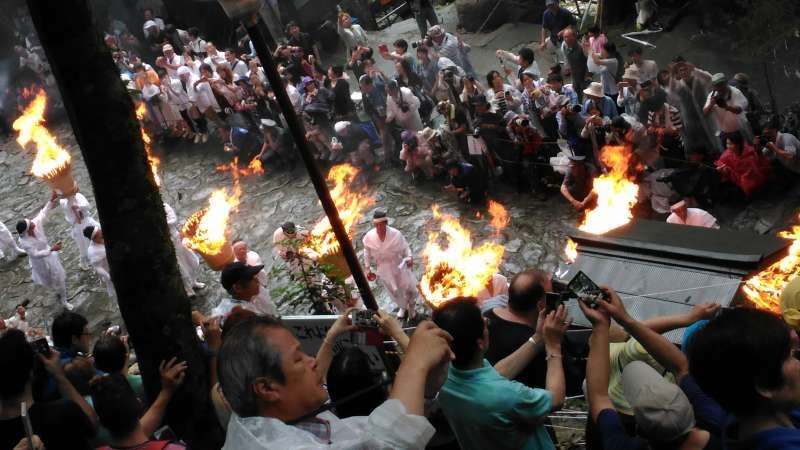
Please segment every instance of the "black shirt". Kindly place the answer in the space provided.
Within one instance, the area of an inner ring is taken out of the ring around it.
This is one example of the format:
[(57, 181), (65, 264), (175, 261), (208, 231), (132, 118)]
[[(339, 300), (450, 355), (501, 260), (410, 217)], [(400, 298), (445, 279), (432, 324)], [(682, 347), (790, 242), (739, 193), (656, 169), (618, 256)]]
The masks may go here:
[[(34, 403), (28, 410), (34, 434), (40, 437), (45, 447), (49, 450), (76, 450), (91, 449), (89, 442), (96, 432), (88, 418), (78, 405), (71, 401), (65, 400), (46, 403)], [(11, 419), (0, 420), (0, 450), (11, 450), (26, 434), (21, 417)]]
[[(497, 316), (492, 309), (483, 314), (489, 319), (488, 328), (490, 338), (489, 347), (484, 357), (493, 365), (514, 352), (535, 334), (535, 328), (520, 323), (508, 321)], [(517, 376), (513, 379), (532, 388), (545, 388), (547, 365), (545, 352), (541, 352)]]
[(354, 114), (355, 110), (355, 106), (350, 95), (350, 88), (348, 82), (340, 78), (333, 89), (334, 96), (333, 107), (334, 114), (339, 117), (348, 116)]
[(315, 43), (312, 37), (308, 33), (304, 33), (300, 32), (298, 39), (293, 36), (289, 36), (288, 41), (288, 45), (303, 48), (304, 56), (307, 57), (310, 55), (314, 55), (314, 45)]

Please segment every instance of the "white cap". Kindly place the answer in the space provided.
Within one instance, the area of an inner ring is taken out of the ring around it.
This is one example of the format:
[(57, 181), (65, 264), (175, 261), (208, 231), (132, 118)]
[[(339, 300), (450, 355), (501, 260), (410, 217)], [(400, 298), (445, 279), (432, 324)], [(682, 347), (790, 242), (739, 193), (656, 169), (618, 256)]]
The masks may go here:
[(334, 129), (336, 133), (340, 133), (346, 129), (350, 124), (350, 122), (348, 121), (339, 121), (341, 122), (337, 122), (334, 126)]
[(182, 66), (178, 68), (177, 71), (178, 76), (187, 75), (191, 75), (191, 71), (188, 67), (184, 66)]

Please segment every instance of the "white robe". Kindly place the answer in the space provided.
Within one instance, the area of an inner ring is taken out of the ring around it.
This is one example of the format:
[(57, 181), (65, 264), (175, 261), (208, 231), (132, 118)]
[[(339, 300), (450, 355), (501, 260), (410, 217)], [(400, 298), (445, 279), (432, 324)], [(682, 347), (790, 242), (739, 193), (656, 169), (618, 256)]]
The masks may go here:
[(54, 202), (48, 202), (31, 222), (35, 224), (34, 236), (30, 236), (27, 230), (20, 238), (19, 242), (22, 249), (27, 252), (32, 275), (33, 282), (57, 292), (62, 302), (66, 302), (66, 276), (57, 252), (52, 251), (44, 230), (44, 223), (48, 214), (54, 206)]
[[(258, 314), (265, 315), (277, 315), (277, 310), (271, 299), (269, 291), (269, 281), (265, 271), (261, 270), (256, 276), (258, 279), (260, 287), (259, 292), (251, 301)], [(250, 266), (254, 266), (263, 265), (261, 258), (256, 252), (249, 250), (245, 261), (237, 261), (242, 262)]]
[[(87, 250), (91, 241), (83, 235), (84, 228), (88, 226), (100, 226), (92, 216), (89, 201), (79, 192), (67, 198), (58, 200), (63, 211), (67, 222), (71, 228), (70, 234), (79, 250), (80, 258), (80, 264), (83, 268), (89, 264)], [(80, 218), (73, 209), (73, 207), (77, 208)]]
[(116, 297), (114, 286), (111, 277), (104, 244), (99, 244), (92, 241), (88, 249), (88, 256), (89, 262), (97, 274), (103, 281), (106, 287), (109, 297), (114, 298)]
[(667, 223), (711, 228), (719, 228), (716, 218), (712, 215), (704, 210), (697, 208), (687, 208), (687, 214), (686, 221), (683, 221), (677, 214), (673, 213), (666, 219)]
[(177, 217), (173, 209), (168, 204), (164, 203), (165, 217), (170, 230), (170, 236), (174, 246), (177, 260), (184, 285), (188, 293), (192, 292), (196, 282), (197, 272), (199, 268), (199, 258), (194, 252), (183, 245), (178, 228), (178, 222)]
[(19, 253), (24, 251), (20, 248), (10, 232), (2, 222), (0, 222), (0, 259), (7, 255), (3, 251), (8, 252), (8, 257), (12, 259), (16, 258)]
[(385, 238), (382, 242), (378, 236), (377, 229), (370, 230), (364, 237), (362, 241), (364, 248), (364, 259), (366, 267), (371, 268), (373, 260), (377, 266), (376, 273), (381, 284), (387, 291), (391, 299), (401, 308), (409, 310), (413, 308), (417, 295), (417, 281), (412, 269), (405, 264), (412, 259), (411, 250), (406, 240), (400, 231), (388, 226)]
[(29, 329), (29, 325), (27, 321), (23, 319), (16, 313), (14, 315), (5, 320), (6, 326), (9, 328), (13, 328), (21, 331), (27, 334)]

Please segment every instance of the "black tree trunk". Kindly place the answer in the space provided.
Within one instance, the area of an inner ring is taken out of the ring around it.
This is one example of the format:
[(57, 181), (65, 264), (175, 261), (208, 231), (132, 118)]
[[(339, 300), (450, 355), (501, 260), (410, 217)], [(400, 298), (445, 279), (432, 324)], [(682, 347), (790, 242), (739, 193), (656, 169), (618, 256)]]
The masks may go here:
[(56, 79), (93, 185), (100, 221), (106, 241), (108, 259), (120, 309), (137, 355), (149, 398), (154, 398), (160, 388), (158, 362), (175, 356), (188, 363), (189, 368), (184, 385), (174, 398), (167, 414), (167, 423), (195, 449), (220, 448), (223, 437), (210, 401), (207, 362), (190, 319), (190, 305), (182, 284), (173, 247), (170, 240), (161, 198), (148, 166), (133, 105), (96, 27), (87, 0), (28, 0), (31, 16)]

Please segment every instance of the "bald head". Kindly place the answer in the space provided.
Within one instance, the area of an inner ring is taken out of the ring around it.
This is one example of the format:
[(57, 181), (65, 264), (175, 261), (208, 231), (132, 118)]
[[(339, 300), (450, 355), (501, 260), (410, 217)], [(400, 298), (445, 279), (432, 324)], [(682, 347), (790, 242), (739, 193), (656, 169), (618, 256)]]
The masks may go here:
[(517, 312), (526, 312), (536, 309), (539, 302), (544, 300), (546, 292), (553, 290), (549, 275), (538, 269), (528, 269), (519, 273), (513, 277), (509, 287), (509, 299), (508, 304), (510, 309)]
[(577, 36), (575, 30), (570, 27), (564, 31), (563, 37), (565, 41), (568, 46), (573, 46), (577, 41)]

